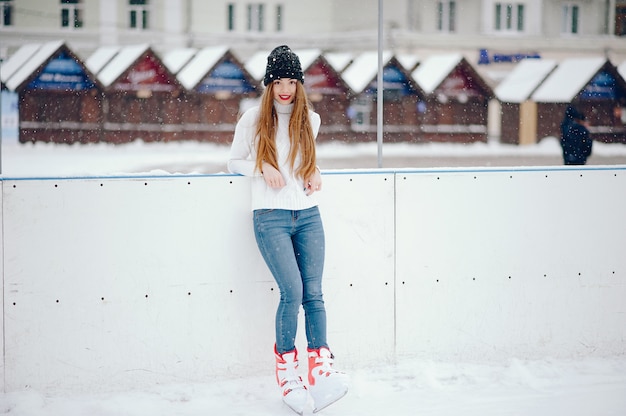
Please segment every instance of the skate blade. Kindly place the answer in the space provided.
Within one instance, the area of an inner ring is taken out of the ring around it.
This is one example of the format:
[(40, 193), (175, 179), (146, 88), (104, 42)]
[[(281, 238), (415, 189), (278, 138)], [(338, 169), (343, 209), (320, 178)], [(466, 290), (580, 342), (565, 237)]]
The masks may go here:
[(318, 406), (318, 402), (316, 399), (315, 404), (315, 408), (312, 413), (318, 413), (339, 400), (344, 397), (347, 393), (348, 389), (344, 390), (341, 394), (334, 397), (327, 398), (324, 402), (323, 400)]
[(289, 409), (301, 416), (304, 414), (304, 409), (299, 409), (291, 406), (285, 403)]

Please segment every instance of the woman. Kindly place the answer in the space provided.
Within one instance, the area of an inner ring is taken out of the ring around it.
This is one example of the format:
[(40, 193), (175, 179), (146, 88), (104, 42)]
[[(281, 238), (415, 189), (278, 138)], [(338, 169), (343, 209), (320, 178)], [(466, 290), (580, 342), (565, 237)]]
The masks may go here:
[[(264, 83), (265, 87), (260, 105), (245, 112), (237, 123), (228, 164), (229, 172), (251, 176), (251, 197), (255, 235), (258, 247), (280, 290), (280, 300), (276, 315), (276, 342), (274, 348), (277, 381), (282, 391), (284, 402), (299, 414), (303, 413), (310, 392), (317, 412), (342, 397), (347, 391), (347, 376), (333, 369), (333, 358), (326, 340), (326, 314), (322, 291), (322, 279), (325, 251), (324, 230), (314, 193), (322, 189), (322, 177), (316, 165), (315, 141), (320, 125), (320, 115), (311, 111), (303, 84), (304, 77), (298, 56), (284, 45), (274, 49), (268, 57)], [(307, 389), (298, 373), (298, 355), (295, 342), (300, 304), (304, 308), (309, 368)]]

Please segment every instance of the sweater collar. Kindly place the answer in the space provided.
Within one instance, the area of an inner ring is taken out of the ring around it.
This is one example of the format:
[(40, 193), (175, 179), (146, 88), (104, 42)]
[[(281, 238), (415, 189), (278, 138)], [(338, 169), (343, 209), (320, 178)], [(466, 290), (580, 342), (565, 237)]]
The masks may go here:
[(289, 114), (292, 112), (294, 104), (293, 103), (285, 105), (286, 104), (280, 104), (279, 102), (275, 101), (274, 102), (274, 106), (276, 109), (277, 113), (282, 114)]

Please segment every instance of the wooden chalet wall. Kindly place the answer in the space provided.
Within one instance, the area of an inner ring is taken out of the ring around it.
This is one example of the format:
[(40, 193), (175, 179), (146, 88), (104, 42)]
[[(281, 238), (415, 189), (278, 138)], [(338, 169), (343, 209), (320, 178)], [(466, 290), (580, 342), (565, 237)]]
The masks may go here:
[(198, 53), (177, 76), (182, 85), (186, 87), (184, 97), (180, 102), (183, 130), (183, 136), (184, 140), (207, 141), (225, 144), (231, 143), (236, 122), (242, 109), (242, 101), (258, 97), (260, 88), (258, 83), (245, 69), (242, 63), (228, 49), (214, 48), (207, 48)]
[(97, 142), (101, 140), (101, 125), (103, 117), (102, 104), (102, 90), (95, 78), (85, 67), (81, 61), (65, 44), (61, 44), (57, 49), (52, 51), (35, 70), (26, 76), (23, 82), (17, 86), (19, 115), (20, 119), (19, 142), (33, 142), (37, 141), (61, 143), (82, 143)]
[[(182, 88), (174, 77), (151, 49), (147, 48), (138, 58), (124, 69), (121, 74), (105, 90), (105, 118), (103, 126), (103, 140), (112, 143), (125, 143), (140, 139), (146, 142), (159, 141), (168, 141), (182, 139), (181, 111), (180, 98)], [(116, 61), (111, 61), (108, 65), (116, 65)]]

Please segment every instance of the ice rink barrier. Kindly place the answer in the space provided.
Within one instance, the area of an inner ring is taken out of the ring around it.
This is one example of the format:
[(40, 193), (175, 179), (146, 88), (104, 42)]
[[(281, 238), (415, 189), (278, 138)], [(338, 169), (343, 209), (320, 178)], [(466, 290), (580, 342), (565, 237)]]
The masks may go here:
[[(389, 362), (409, 356), (437, 360), (483, 360), (625, 354), (626, 348), (626, 167), (375, 170), (324, 171), (324, 189), (318, 196), (326, 231), (325, 299), (329, 318), (329, 342), (343, 368), (353, 368), (384, 359)], [(272, 383), (274, 313), (279, 293), (257, 250), (251, 226), (248, 178), (230, 175), (173, 175), (160, 177), (2, 178), (3, 358), (1, 372), (5, 392), (27, 388), (89, 390), (115, 389), (171, 382), (200, 382), (217, 377), (265, 374)], [(302, 328), (296, 345), (306, 348)]]

